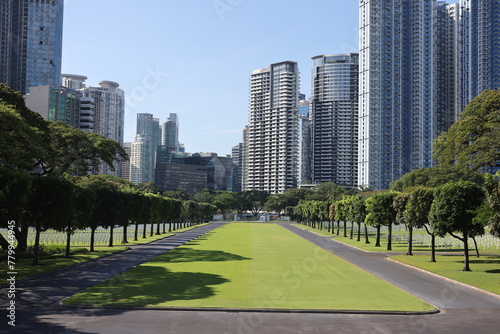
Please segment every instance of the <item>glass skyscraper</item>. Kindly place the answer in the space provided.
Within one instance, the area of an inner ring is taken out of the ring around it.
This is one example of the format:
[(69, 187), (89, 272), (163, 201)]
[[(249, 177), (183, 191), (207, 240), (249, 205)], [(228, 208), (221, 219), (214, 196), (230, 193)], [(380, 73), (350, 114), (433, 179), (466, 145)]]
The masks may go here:
[(0, 80), (8, 84), (11, 88), (24, 94), (28, 93), (30, 87), (46, 85), (56, 87), (61, 86), (61, 67), (64, 0), (2, 0), (0, 7), (1, 27)]
[(359, 57), (357, 53), (350, 54), (322, 55), (313, 57), (312, 84), (312, 146), (313, 150), (312, 177), (312, 183), (332, 182), (352, 188), (357, 186), (358, 141), (358, 121)]

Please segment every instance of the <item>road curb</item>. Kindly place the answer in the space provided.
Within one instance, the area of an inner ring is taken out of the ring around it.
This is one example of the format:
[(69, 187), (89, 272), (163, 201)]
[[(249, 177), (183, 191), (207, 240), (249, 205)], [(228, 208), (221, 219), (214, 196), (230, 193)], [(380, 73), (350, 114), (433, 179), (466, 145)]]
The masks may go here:
[(76, 309), (114, 310), (141, 310), (148, 311), (152, 310), (159, 311), (173, 311), (196, 312), (215, 312), (238, 313), (273, 313), (296, 314), (346, 314), (369, 315), (393, 315), (397, 316), (408, 315), (431, 315), (441, 313), (441, 311), (437, 309), (430, 311), (371, 311), (367, 310), (363, 311), (359, 310), (324, 310), (320, 309), (316, 310), (284, 309), (266, 309), (222, 308), (193, 308), (171, 307), (149, 307), (105, 306), (83, 306), (64, 304), (65, 297), (62, 301), (58, 302), (58, 306), (63, 308)]
[(466, 287), (481, 293), (500, 299), (500, 295), (468, 284), (434, 273), (427, 270), (416, 267), (387, 257), (386, 260), (409, 268), (420, 272), (425, 273), (440, 279), (456, 284), (461, 286)]

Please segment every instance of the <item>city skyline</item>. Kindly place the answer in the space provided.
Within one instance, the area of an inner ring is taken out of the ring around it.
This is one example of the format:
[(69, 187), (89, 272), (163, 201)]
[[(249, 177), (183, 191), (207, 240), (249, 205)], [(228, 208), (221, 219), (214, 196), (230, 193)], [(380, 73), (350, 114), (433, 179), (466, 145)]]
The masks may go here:
[[(184, 123), (180, 139), (188, 152), (218, 152), (221, 157), (231, 153), (231, 147), (242, 141), (242, 130), (248, 122), (248, 78), (253, 70), (267, 64), (288, 60), (298, 62), (302, 77), (301, 92), (310, 97), (310, 73), (312, 66), (312, 57), (318, 54), (332, 54), (358, 51), (358, 1), (316, 1), (290, 4), (284, 1), (246, 1), (234, 2), (224, 10), (218, 9), (211, 0), (194, 6), (178, 2), (166, 4), (159, 1), (151, 1), (151, 5), (144, 8), (137, 8), (127, 1), (121, 1), (118, 7), (114, 1), (98, 2), (100, 11), (95, 11), (94, 0), (84, 2), (66, 1), (63, 52), (63, 73), (83, 74), (93, 79), (117, 81), (125, 92), (127, 100), (125, 119), (125, 141), (134, 141), (136, 113), (151, 113), (163, 121), (171, 113), (177, 113)], [(76, 22), (85, 17), (85, 27), (103, 27), (97, 38), (92, 38), (93, 47), (88, 44), (90, 29), (83, 29)], [(259, 14), (259, 26), (247, 29), (255, 16)], [(325, 35), (312, 36), (315, 31), (325, 31)], [(148, 11), (153, 6), (156, 12)], [(90, 80), (88, 85), (97, 85)], [(135, 23), (129, 24), (132, 17)]]

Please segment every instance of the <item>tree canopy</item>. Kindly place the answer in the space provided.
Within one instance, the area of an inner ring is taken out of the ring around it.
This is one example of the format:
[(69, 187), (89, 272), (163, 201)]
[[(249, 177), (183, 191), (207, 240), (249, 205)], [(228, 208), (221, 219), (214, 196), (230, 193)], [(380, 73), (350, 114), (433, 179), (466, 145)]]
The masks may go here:
[(500, 90), (486, 90), (472, 100), (462, 113), (459, 120), (437, 138), (434, 143), (433, 154), (440, 164), (451, 165), (456, 164), (469, 167), (475, 171), (483, 167), (496, 165), (500, 158)]

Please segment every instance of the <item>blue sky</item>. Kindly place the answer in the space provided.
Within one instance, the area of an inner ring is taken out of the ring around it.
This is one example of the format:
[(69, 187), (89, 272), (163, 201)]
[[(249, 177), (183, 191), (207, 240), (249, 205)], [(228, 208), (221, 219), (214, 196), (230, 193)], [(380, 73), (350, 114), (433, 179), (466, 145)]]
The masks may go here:
[(231, 154), (231, 147), (242, 141), (242, 130), (248, 121), (248, 81), (252, 71), (283, 60), (298, 61), (301, 74), (301, 92), (310, 95), (311, 56), (358, 51), (358, 0), (214, 0), (193, 0), (189, 1), (157, 0), (138, 1), (134, 0), (65, 0), (63, 59), (63, 73), (78, 74), (88, 76), (87, 85), (97, 86), (100, 80), (110, 80), (118, 82), (127, 95), (127, 108), (125, 118), (125, 141), (134, 141), (137, 113), (151, 113), (163, 122), (170, 113), (178, 113), (180, 122), (180, 141), (185, 144), (187, 152), (216, 152), (220, 155)]

